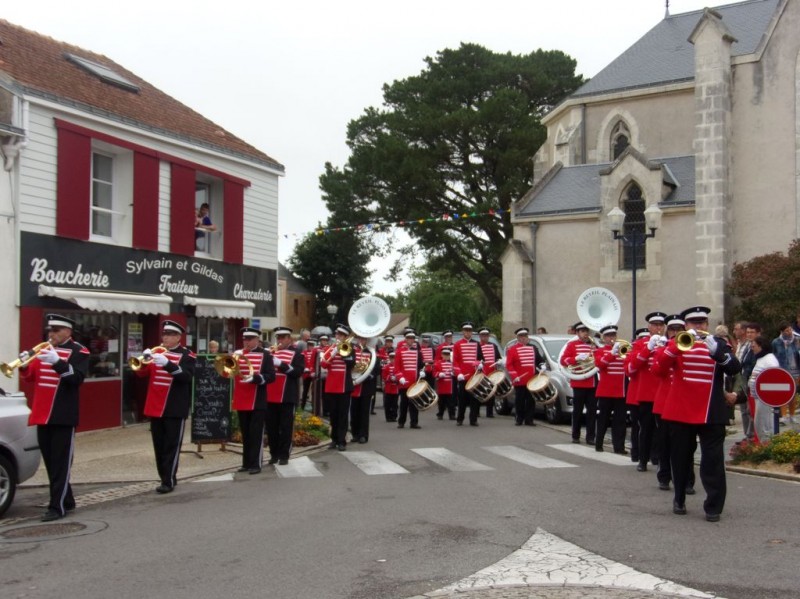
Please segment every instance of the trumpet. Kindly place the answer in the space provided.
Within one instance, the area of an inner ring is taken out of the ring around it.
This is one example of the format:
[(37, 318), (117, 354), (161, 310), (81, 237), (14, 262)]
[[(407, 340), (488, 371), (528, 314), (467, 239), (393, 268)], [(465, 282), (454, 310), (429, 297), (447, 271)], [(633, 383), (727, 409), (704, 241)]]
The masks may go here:
[(632, 348), (631, 343), (625, 340), (617, 340), (617, 343), (619, 343), (619, 356), (624, 357)]
[(0, 370), (6, 377), (11, 378), (13, 375), (13, 371), (18, 368), (23, 368), (30, 364), (35, 357), (44, 349), (50, 345), (49, 340), (44, 342), (40, 343), (30, 350), (28, 350), (30, 356), (24, 360), (18, 358), (9, 363), (4, 362), (0, 363)]
[(329, 361), (333, 356), (333, 352), (337, 351), (342, 358), (347, 357), (353, 353), (353, 344), (354, 336), (351, 336), (340, 342), (330, 345), (325, 351), (322, 356), (323, 361)]
[(711, 334), (709, 333), (695, 331), (694, 333), (689, 331), (680, 331), (674, 338), (678, 350), (684, 352), (691, 350), (697, 340), (703, 340)]
[(248, 371), (247, 375), (242, 373), (242, 369), (238, 357), (232, 354), (222, 354), (215, 357), (214, 368), (219, 375), (226, 378), (235, 377), (248, 378), (253, 376), (254, 369), (251, 361), (244, 355), (239, 356), (245, 361)]
[[(133, 371), (138, 371), (144, 366), (152, 361), (152, 357), (143, 354), (142, 356), (129, 358), (128, 363), (130, 367)], [(149, 350), (152, 353), (163, 353), (167, 351), (167, 348), (163, 346), (157, 346)]]

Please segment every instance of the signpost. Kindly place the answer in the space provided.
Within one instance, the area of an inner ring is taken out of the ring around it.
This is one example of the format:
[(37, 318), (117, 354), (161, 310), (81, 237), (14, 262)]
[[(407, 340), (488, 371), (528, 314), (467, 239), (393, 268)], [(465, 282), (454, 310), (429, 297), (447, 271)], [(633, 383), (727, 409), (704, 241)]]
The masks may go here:
[(796, 393), (796, 389), (795, 380), (789, 372), (780, 368), (770, 368), (761, 372), (757, 377), (755, 383), (755, 394), (758, 399), (764, 403), (774, 408), (775, 418), (775, 424), (774, 431), (777, 435), (779, 431), (779, 416), (780, 412), (779, 408), (791, 402)]

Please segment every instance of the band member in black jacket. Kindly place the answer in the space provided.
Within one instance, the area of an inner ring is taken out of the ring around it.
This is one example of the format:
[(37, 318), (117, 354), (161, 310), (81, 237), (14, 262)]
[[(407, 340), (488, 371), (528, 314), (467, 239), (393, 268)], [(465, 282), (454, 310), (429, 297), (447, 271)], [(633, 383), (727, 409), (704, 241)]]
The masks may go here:
[(266, 418), (267, 432), (270, 454), (270, 464), (287, 465), (292, 446), (294, 415), (300, 392), (300, 382), (305, 366), (305, 360), (302, 353), (293, 342), (291, 337), (292, 329), (285, 327), (278, 327), (272, 330), (278, 344), (273, 348), (272, 359), (275, 371), (275, 379), (267, 387), (267, 414)]

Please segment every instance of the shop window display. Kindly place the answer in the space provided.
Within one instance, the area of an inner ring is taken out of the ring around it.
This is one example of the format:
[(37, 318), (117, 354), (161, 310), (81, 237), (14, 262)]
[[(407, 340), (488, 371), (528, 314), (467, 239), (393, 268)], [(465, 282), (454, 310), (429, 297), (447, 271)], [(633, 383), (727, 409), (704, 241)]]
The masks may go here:
[(120, 326), (120, 315), (100, 313), (73, 313), (65, 312), (64, 314), (75, 320), (76, 324), (72, 337), (89, 349), (90, 355), (88, 380), (102, 378), (119, 377), (121, 369)]

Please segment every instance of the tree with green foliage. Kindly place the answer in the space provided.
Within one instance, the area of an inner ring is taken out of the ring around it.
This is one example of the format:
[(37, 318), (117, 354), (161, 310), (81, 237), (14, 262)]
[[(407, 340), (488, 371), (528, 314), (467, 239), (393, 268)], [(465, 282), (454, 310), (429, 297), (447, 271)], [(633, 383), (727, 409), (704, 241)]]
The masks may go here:
[(457, 50), (447, 49), (425, 59), (426, 69), (417, 75), (383, 86), (384, 108), (367, 108), (361, 117), (349, 123), (347, 141), (352, 153), (343, 169), (326, 164), (320, 183), (333, 226), (351, 226), (367, 223), (426, 222), (406, 228), (419, 250), (425, 252), (431, 270), (444, 270), (465, 278), (482, 293), (492, 311), (499, 312), (502, 306), (500, 257), (513, 233), (508, 212), (513, 201), (522, 196), (532, 183), (531, 159), (547, 136), (540, 118), (584, 81), (575, 72), (576, 61), (560, 51), (538, 50), (526, 55), (495, 53), (477, 44), (462, 44)]
[(365, 238), (350, 230), (323, 234), (311, 233), (297, 244), (288, 262), (293, 273), (316, 298), (316, 323), (330, 324), (330, 316), (325, 309), (332, 303), (338, 307), (336, 322), (343, 322), (353, 302), (362, 296), (366, 295), (370, 273), (367, 266), (371, 255), (369, 246)]
[(793, 322), (800, 306), (800, 239), (792, 241), (787, 253), (778, 252), (756, 257), (746, 262), (734, 264), (728, 291), (734, 298), (733, 316), (735, 320), (755, 321), (761, 324), (766, 335), (776, 336), (778, 323), (783, 320)]

